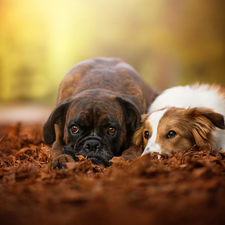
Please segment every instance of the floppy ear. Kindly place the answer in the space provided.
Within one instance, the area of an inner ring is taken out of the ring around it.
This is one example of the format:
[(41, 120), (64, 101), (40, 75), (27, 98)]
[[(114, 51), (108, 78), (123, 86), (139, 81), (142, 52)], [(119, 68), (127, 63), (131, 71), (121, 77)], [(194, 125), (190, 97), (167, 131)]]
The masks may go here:
[(132, 141), (135, 145), (141, 147), (139, 146), (143, 146), (143, 133), (144, 127), (142, 124), (136, 131), (133, 136)]
[(44, 125), (43, 130), (43, 135), (44, 139), (47, 144), (51, 144), (55, 141), (56, 137), (55, 131), (54, 124), (58, 124), (63, 133), (63, 127), (65, 118), (65, 112), (66, 112), (70, 102), (72, 101), (68, 99), (66, 99), (58, 104), (52, 112), (48, 119)]
[(126, 121), (127, 129), (128, 136), (133, 135), (133, 134), (138, 126), (139, 128), (141, 118), (142, 110), (136, 99), (132, 96), (123, 94), (125, 95), (117, 96), (116, 98), (122, 106), (123, 110), (124, 109)]
[(145, 122), (149, 116), (149, 114), (143, 114), (141, 117), (140, 127), (137, 129), (133, 136), (133, 139), (132, 140), (135, 145), (140, 147), (141, 145), (144, 148), (143, 134), (145, 127), (144, 122), (145, 124)]
[(206, 147), (206, 144), (210, 144), (213, 142), (212, 137), (212, 130), (214, 130), (216, 126), (217, 127), (221, 129), (225, 129), (224, 119), (223, 115), (220, 114), (215, 112), (210, 109), (197, 107), (198, 108), (187, 109), (186, 114), (186, 115), (191, 121), (192, 131), (196, 144), (200, 147)]
[(207, 118), (217, 127), (221, 129), (225, 129), (225, 127), (224, 118), (222, 114), (217, 113), (212, 110), (205, 108), (197, 108), (197, 109), (201, 114)]

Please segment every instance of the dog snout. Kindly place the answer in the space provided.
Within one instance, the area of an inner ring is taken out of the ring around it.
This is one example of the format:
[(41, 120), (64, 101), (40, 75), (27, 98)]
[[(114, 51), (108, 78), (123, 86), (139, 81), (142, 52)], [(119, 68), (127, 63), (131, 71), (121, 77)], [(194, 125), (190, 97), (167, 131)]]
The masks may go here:
[(92, 151), (94, 152), (100, 149), (101, 145), (99, 141), (97, 140), (87, 140), (84, 144), (83, 148), (87, 151)]

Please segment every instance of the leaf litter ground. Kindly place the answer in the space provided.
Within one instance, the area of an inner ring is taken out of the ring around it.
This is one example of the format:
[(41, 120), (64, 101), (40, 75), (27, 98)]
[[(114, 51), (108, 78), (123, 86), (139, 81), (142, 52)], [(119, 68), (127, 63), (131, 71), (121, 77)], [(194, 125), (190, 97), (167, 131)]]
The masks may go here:
[(0, 133), (0, 224), (44, 225), (69, 224), (105, 224), (109, 225), (118, 224), (128, 225), (155, 224), (225, 224), (225, 153), (217, 150), (208, 151), (204, 150), (196, 152), (190, 150), (169, 155), (164, 154), (160, 159), (155, 155), (148, 155), (138, 158), (132, 162), (128, 162), (119, 157), (113, 157), (112, 166), (107, 168), (95, 165), (85, 158), (79, 156), (80, 162), (68, 163), (65, 170), (55, 171), (49, 166), (52, 156), (51, 148), (43, 143), (42, 125), (24, 125), (18, 124), (13, 126), (1, 126)]

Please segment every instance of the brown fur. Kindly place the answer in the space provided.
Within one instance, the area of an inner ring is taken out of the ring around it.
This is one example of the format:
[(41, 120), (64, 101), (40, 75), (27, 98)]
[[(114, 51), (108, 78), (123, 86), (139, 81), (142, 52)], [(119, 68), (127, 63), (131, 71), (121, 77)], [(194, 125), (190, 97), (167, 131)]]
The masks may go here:
[[(212, 131), (217, 127), (225, 130), (224, 120), (222, 115), (214, 112), (212, 110), (204, 108), (194, 108), (184, 109), (172, 107), (167, 109), (163, 116), (160, 120), (158, 125), (156, 141), (154, 142), (160, 145), (162, 150), (167, 153), (174, 151), (178, 151), (187, 150), (193, 148), (209, 148), (213, 143)], [(140, 128), (138, 130), (134, 135), (134, 141), (138, 146), (143, 145), (144, 149), (147, 144), (143, 135), (146, 129), (149, 129), (149, 133), (151, 133), (151, 126), (145, 116)], [(176, 131), (177, 135), (173, 138), (167, 139), (166, 136), (170, 130)]]
[[(71, 69), (61, 82), (59, 89), (56, 107), (45, 124), (43, 131), (44, 139), (48, 145), (54, 143), (52, 147), (54, 154), (52, 165), (55, 168), (68, 161), (73, 161), (72, 157), (68, 155), (62, 154), (62, 148), (65, 147), (67, 152), (73, 150), (76, 144), (74, 139), (72, 145), (68, 132), (68, 124), (78, 115), (82, 117), (88, 125), (90, 121), (93, 126), (101, 126), (101, 122), (107, 117), (107, 119), (112, 117), (117, 121), (120, 126), (120, 131), (119, 140), (114, 141), (112, 146), (114, 155), (120, 155), (124, 150), (130, 146), (131, 138), (136, 128), (139, 124), (141, 114), (146, 112), (147, 109), (158, 94), (158, 92), (151, 88), (143, 82), (135, 70), (129, 65), (119, 59), (113, 58), (96, 58), (91, 60), (87, 60), (78, 64)], [(91, 118), (89, 115), (93, 115)], [(100, 135), (98, 138), (102, 138)]]
[(149, 131), (151, 137), (151, 127), (147, 120), (149, 116), (149, 114), (143, 114), (141, 118), (141, 124), (140, 126), (134, 134), (133, 137), (133, 143), (137, 146), (139, 146), (143, 148), (143, 150), (146, 145), (147, 145), (147, 141), (144, 137), (144, 133), (145, 131)]

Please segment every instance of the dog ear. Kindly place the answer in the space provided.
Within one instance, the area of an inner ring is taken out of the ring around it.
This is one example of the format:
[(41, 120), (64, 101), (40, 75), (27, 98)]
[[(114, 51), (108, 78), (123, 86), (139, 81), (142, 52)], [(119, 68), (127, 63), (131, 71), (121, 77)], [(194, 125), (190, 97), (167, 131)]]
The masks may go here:
[(43, 135), (44, 139), (47, 144), (52, 144), (56, 139), (55, 129), (54, 124), (58, 124), (60, 128), (62, 131), (63, 133), (63, 126), (65, 118), (65, 112), (66, 112), (70, 102), (72, 101), (68, 99), (67, 99), (65, 100), (64, 100), (57, 105), (50, 115), (48, 119), (44, 125), (43, 130)]
[(139, 146), (143, 146), (143, 133), (144, 127), (141, 125), (136, 131), (133, 136), (132, 141), (135, 145), (141, 147)]
[(217, 127), (221, 129), (225, 129), (225, 124), (223, 115), (215, 112), (212, 110), (206, 108), (202, 108), (198, 107), (200, 108), (196, 108), (201, 114), (207, 118)]
[(221, 129), (225, 129), (224, 119), (223, 115), (220, 114), (215, 112), (210, 109), (198, 107), (197, 108), (187, 109), (186, 111), (186, 115), (191, 121), (192, 131), (196, 144), (200, 147), (206, 147), (206, 144), (210, 143), (211, 144), (213, 142), (212, 137), (212, 130), (214, 130), (216, 126), (217, 127)]
[(141, 118), (142, 110), (136, 99), (132, 96), (128, 95), (123, 94), (125, 95), (117, 96), (116, 99), (118, 100), (122, 107), (125, 113), (126, 122), (127, 128), (127, 132), (128, 136), (132, 136), (135, 131), (138, 126), (139, 128)]
[(143, 134), (145, 127), (144, 122), (145, 124), (145, 122), (149, 116), (149, 114), (143, 114), (141, 117), (140, 127), (136, 130), (133, 136), (133, 140), (132, 138), (133, 143), (137, 146), (145, 148), (144, 147)]

